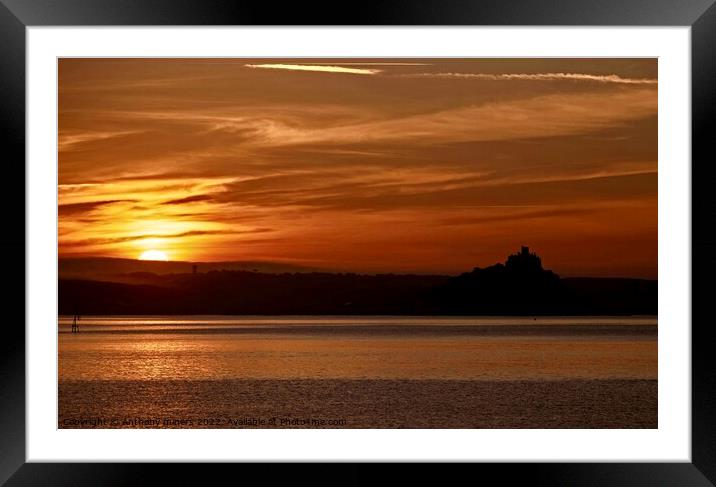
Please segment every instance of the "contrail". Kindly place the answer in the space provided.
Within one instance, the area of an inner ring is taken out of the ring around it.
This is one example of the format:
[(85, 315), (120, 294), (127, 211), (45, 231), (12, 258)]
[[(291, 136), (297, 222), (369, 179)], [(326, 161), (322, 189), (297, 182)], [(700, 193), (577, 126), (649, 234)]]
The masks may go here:
[(544, 81), (561, 81), (565, 80), (584, 81), (589, 81), (603, 83), (630, 84), (657, 84), (659, 80), (642, 78), (641, 79), (627, 78), (623, 78), (617, 75), (597, 75), (577, 73), (537, 73), (529, 74), (525, 73), (515, 74), (497, 74), (475, 73), (423, 73), (398, 75), (399, 77), (410, 78), (432, 78), (439, 79), (444, 78), (486, 80), (490, 81), (513, 80)]
[(289, 70), (336, 73), (370, 75), (374, 75), (383, 71), (378, 69), (353, 68), (330, 65), (311, 65), (289, 64), (246, 64), (245, 67), (252, 68)]

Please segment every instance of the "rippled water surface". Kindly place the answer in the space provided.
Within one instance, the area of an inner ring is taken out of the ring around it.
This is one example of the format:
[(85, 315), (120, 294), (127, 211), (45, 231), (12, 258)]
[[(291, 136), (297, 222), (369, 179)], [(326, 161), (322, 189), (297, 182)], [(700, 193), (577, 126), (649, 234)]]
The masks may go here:
[[(60, 427), (89, 427), (66, 422), (87, 417), (123, 417), (128, 415), (237, 416), (316, 415), (323, 413), (348, 421), (338, 427), (550, 427), (656, 427), (657, 327), (656, 317), (462, 318), (418, 317), (81, 317), (79, 333), (70, 333), (71, 319), (62, 316), (59, 323), (59, 354)], [(526, 399), (537, 405), (532, 420), (523, 410)], [(448, 420), (445, 411), (446, 399), (457, 420)], [(182, 427), (212, 427), (193, 423)], [(229, 423), (213, 427), (230, 427)]]

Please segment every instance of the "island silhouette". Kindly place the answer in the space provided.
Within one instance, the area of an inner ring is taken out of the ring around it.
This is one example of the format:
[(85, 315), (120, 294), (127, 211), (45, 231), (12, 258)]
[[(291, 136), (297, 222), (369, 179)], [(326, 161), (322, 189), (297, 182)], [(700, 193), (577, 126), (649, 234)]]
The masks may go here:
[(657, 281), (625, 278), (562, 278), (543, 267), (541, 258), (524, 245), (518, 252), (507, 257), (506, 261), (455, 276), (441, 275), (334, 273), (297, 268), (283, 272), (280, 266), (268, 266), (257, 263), (225, 263), (228, 271), (219, 264), (173, 263), (139, 263), (122, 259), (102, 259), (113, 272), (102, 272), (102, 267), (85, 262), (99, 259), (60, 259), (59, 314), (120, 314), (306, 315), (628, 315), (657, 313)]

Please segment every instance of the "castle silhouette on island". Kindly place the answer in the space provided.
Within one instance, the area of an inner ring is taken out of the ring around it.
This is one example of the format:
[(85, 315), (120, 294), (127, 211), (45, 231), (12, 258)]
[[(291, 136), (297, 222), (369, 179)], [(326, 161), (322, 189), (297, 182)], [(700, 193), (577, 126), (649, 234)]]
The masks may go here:
[(521, 246), (521, 252), (508, 256), (505, 266), (508, 270), (513, 270), (519, 272), (539, 272), (543, 271), (541, 259), (536, 253), (530, 251), (528, 246)]
[(574, 297), (555, 272), (543, 268), (541, 258), (526, 246), (522, 246), (519, 252), (508, 256), (504, 264), (500, 263), (484, 268), (475, 267), (471, 272), (465, 273), (451, 279), (437, 291), (439, 306), (449, 314), (536, 314), (573, 312)]
[(60, 261), (59, 300), (60, 314), (115, 314), (342, 315), (600, 315), (657, 314), (657, 281), (613, 278), (561, 278), (553, 272), (543, 268), (542, 259), (525, 245), (518, 252), (508, 256), (506, 261), (455, 276), (437, 275), (330, 273), (326, 272), (259, 272), (248, 270), (216, 270), (197, 272), (196, 263), (189, 271), (160, 273), (139, 271), (138, 264), (132, 263), (134, 271), (97, 276), (67, 276)]

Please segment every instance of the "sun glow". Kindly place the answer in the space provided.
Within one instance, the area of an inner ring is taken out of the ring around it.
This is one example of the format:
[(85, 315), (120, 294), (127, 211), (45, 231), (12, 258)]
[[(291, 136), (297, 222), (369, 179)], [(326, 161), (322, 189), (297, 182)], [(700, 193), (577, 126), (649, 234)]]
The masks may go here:
[(139, 256), (139, 260), (160, 261), (167, 261), (169, 260), (167, 256), (164, 252), (157, 250), (146, 250)]

